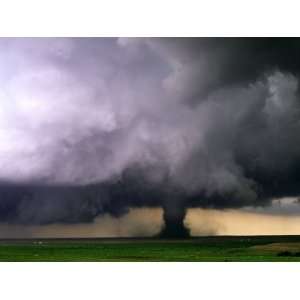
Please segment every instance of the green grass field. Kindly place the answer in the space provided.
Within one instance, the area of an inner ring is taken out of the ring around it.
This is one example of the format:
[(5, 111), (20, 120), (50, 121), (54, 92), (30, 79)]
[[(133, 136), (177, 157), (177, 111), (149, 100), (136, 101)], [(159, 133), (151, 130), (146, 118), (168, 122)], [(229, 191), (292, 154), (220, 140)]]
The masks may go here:
[(81, 261), (85, 262), (90, 261), (157, 261), (205, 261), (209, 262), (226, 261), (237, 261), (241, 262), (254, 261), (300, 261), (300, 236), (273, 236), (251, 237), (243, 236), (245, 237), (203, 237), (180, 240), (146, 239), (56, 239), (12, 240), (0, 240), (0, 261), (50, 261), (54, 262), (69, 261)]

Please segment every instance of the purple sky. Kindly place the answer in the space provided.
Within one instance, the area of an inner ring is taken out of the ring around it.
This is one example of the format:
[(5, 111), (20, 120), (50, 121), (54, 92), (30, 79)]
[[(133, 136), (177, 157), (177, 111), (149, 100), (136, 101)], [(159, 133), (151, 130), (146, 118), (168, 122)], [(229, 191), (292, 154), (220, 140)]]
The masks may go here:
[[(266, 205), (274, 198), (287, 197), (298, 197), (298, 185), (300, 161), (300, 109), (298, 87), (299, 67), (296, 58), (300, 48), (298, 40), (265, 39), (111, 38), (0, 38), (0, 178), (3, 185), (12, 184), (26, 186), (81, 186), (122, 181), (123, 174), (130, 168), (140, 168), (146, 183), (172, 192), (169, 200), (158, 202), (175, 214), (179, 213), (174, 207), (188, 206), (213, 207), (244, 207)], [(99, 200), (103, 211), (107, 201), (113, 203), (110, 194), (106, 200)], [(22, 200), (17, 200), (22, 202), (22, 210), (29, 206)], [(147, 205), (146, 201), (138, 200), (140, 206)], [(174, 194), (180, 195), (181, 200), (174, 200)], [(8, 213), (0, 211), (0, 216)]]

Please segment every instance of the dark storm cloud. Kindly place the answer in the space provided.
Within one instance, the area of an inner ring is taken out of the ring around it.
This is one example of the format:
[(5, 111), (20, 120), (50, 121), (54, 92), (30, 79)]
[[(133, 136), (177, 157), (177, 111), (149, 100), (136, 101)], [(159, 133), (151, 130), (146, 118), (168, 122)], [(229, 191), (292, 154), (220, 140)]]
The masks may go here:
[(0, 110), (0, 177), (2, 181), (0, 205), (0, 217), (1, 221), (42, 224), (55, 222), (72, 223), (92, 221), (97, 215), (107, 212), (119, 216), (133, 206), (163, 206), (166, 224), (165, 233), (170, 235), (181, 230), (186, 208), (190, 206), (211, 207), (235, 207), (267, 205), (274, 197), (299, 196), (300, 162), (300, 109), (298, 87), (300, 64), (298, 57), (300, 46), (299, 39), (260, 38), (132, 39), (83, 38), (79, 39), (1, 39), (0, 44), (0, 94), (2, 106)]

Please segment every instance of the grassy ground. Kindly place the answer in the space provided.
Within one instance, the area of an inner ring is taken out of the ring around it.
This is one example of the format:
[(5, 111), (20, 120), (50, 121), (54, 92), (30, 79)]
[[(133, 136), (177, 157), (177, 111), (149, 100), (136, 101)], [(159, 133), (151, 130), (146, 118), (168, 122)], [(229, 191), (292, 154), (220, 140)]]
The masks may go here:
[(242, 261), (300, 261), (300, 236), (278, 236), (248, 237), (204, 237), (181, 240), (137, 239), (64, 239), (16, 240), (0, 240), (0, 261), (113, 261)]

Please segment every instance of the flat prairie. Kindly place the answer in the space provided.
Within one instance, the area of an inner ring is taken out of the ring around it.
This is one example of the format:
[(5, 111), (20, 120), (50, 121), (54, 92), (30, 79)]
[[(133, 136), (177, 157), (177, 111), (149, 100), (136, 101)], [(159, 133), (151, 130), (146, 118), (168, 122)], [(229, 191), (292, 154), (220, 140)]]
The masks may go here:
[(178, 262), (218, 262), (231, 261), (235, 262), (292, 261), (300, 261), (300, 236), (215, 236), (211, 237), (202, 237), (182, 239), (135, 238), (131, 238), (65, 239), (10, 239), (0, 240), (0, 261), (20, 262), (49, 261), (55, 262), (74, 261), (85, 262), (89, 261), (96, 262), (106, 261), (119, 262), (132, 262), (137, 261), (144, 262), (148, 261), (157, 262), (165, 262), (169, 261)]

